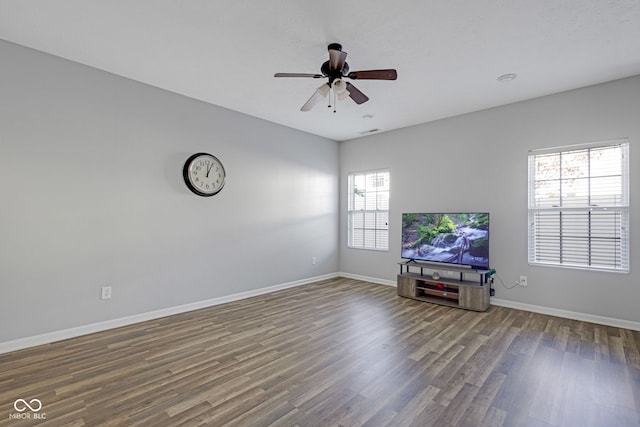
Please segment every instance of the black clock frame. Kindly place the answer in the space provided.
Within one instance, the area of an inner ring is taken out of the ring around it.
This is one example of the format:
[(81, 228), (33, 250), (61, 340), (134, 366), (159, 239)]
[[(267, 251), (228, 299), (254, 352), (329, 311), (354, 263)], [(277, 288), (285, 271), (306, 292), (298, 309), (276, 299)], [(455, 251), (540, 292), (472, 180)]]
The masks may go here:
[[(226, 171), (221, 161), (215, 156), (209, 153), (204, 152), (200, 152), (192, 155), (187, 159), (183, 167), (183, 178), (187, 187), (195, 194), (202, 197), (209, 197), (213, 196), (217, 194), (221, 191), (224, 186), (226, 182)], [(189, 178), (189, 166), (193, 160), (201, 156), (209, 156), (219, 163), (225, 173), (225, 178), (220, 188), (216, 191), (212, 193), (206, 193), (201, 191), (195, 186), (193, 184)]]

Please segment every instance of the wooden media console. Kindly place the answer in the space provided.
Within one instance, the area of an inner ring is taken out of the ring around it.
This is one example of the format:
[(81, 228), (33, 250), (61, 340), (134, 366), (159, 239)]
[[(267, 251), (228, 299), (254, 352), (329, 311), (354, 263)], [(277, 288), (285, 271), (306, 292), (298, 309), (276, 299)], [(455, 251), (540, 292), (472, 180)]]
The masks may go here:
[(417, 300), (477, 311), (486, 311), (490, 304), (490, 285), (487, 278), (496, 271), (492, 270), (480, 270), (448, 265), (444, 266), (420, 263), (413, 261), (400, 263), (401, 268), (397, 278), (397, 295)]

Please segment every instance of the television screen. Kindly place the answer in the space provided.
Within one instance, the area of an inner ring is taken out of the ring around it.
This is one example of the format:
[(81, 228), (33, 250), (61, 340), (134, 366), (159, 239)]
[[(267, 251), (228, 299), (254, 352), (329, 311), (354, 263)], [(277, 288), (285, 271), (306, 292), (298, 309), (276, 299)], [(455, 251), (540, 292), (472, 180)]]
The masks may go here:
[(489, 213), (402, 213), (402, 258), (420, 261), (438, 262), (464, 265), (484, 269), (489, 269)]

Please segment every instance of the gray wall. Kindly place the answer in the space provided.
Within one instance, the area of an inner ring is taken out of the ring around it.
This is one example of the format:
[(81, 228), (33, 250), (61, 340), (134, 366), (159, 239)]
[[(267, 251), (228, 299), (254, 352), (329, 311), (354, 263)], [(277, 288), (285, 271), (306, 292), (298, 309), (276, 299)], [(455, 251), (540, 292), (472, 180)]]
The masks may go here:
[[(636, 322), (640, 321), (638, 306), (640, 299), (640, 239), (635, 238), (640, 226), (640, 187), (637, 177), (640, 164), (640, 76), (591, 87), (429, 123), (341, 143), (340, 268), (342, 272), (395, 282), (400, 257), (401, 217), (402, 212), (439, 211), (488, 211), (491, 215), (490, 262), (506, 286), (511, 286), (520, 275), (528, 275), (529, 286), (507, 290), (496, 280), (496, 299)], [(630, 138), (631, 209), (631, 274), (623, 274), (527, 266), (527, 157), (529, 149), (621, 138)], [(377, 168), (390, 168), (391, 194), (390, 251), (378, 252), (348, 249), (346, 245), (346, 173)]]
[[(338, 182), (339, 148), (337, 143), (190, 99), (18, 46), (0, 41), (0, 275), (0, 342), (46, 333), (335, 273), (338, 269)], [(182, 167), (188, 156), (202, 150), (220, 157), (229, 175), (223, 192), (209, 199), (189, 193), (182, 179)], [(101, 286), (113, 285), (113, 299), (99, 300)]]
[[(478, 210), (491, 212), (491, 260), (501, 279), (510, 286), (521, 273), (529, 276), (529, 287), (507, 290), (496, 282), (498, 299), (640, 322), (639, 299), (639, 239), (631, 240), (631, 275), (527, 266), (526, 246), (527, 149), (627, 137), (631, 140), (631, 236), (637, 232), (639, 190), (634, 173), (640, 166), (638, 143), (640, 136), (640, 76), (341, 143), (326, 140), (0, 41), (0, 301), (0, 343), (37, 335), (340, 272), (394, 282), (398, 269), (401, 213), (411, 211)], [(346, 249), (346, 173), (379, 168), (391, 168), (391, 249), (385, 252)], [(222, 160), (230, 176), (222, 192), (212, 198), (200, 198), (187, 191), (180, 173), (186, 157), (197, 151), (211, 152)], [(99, 300), (100, 287), (113, 285), (113, 300)]]

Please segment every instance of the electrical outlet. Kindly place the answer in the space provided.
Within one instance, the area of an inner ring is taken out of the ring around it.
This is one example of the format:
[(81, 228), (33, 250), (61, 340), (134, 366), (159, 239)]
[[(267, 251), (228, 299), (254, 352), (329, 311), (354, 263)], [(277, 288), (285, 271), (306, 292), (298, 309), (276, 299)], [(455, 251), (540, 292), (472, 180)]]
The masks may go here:
[(106, 286), (101, 288), (101, 299), (111, 299), (112, 295), (112, 287), (110, 286)]
[(528, 286), (527, 276), (520, 276), (519, 283), (519, 285), (524, 287)]
[(312, 257), (311, 261), (313, 266), (314, 265), (316, 264), (316, 257)]

